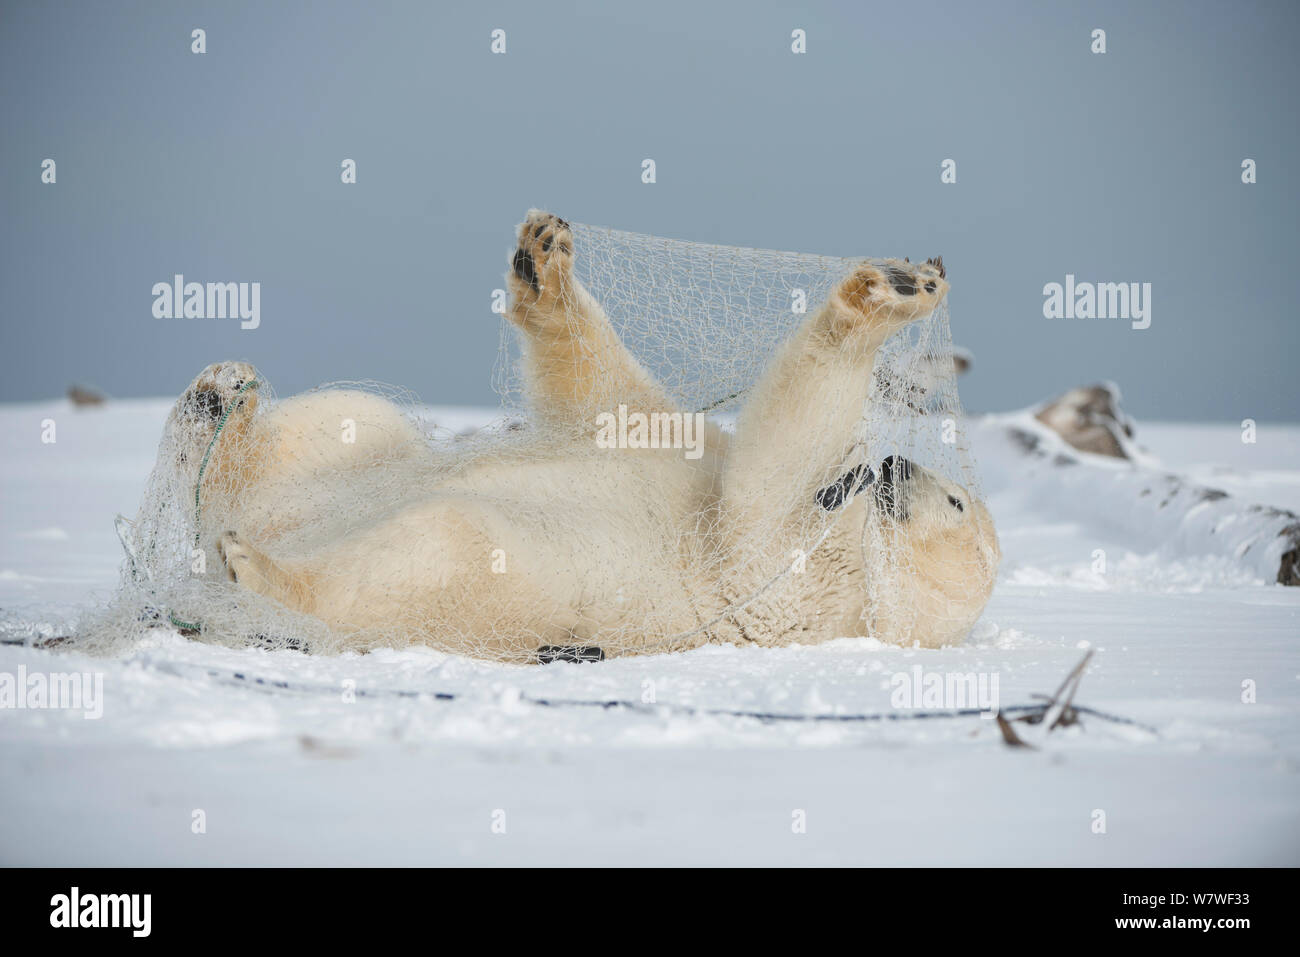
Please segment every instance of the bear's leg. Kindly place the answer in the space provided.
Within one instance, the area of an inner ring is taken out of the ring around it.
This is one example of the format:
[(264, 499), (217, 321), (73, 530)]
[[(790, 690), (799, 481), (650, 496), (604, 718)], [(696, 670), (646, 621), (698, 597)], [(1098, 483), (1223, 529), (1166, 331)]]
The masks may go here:
[(616, 412), (619, 404), (644, 413), (677, 411), (660, 385), (631, 355), (618, 337), (603, 308), (573, 275), (574, 241), (568, 222), (548, 213), (532, 210), (520, 226), (507, 280), (511, 295), (509, 319), (523, 334), (528, 395), (537, 413), (550, 423), (594, 428), (594, 418), (602, 412)]
[(218, 549), (229, 572), (238, 584), (295, 610), (311, 613), (313, 609), (312, 584), (305, 575), (296, 575), (276, 564), (234, 531), (226, 531), (218, 539)]
[(241, 498), (243, 491), (260, 473), (264, 461), (256, 452), (255, 431), (255, 413), (258, 408), (260, 379), (256, 369), (246, 362), (226, 361), (211, 364), (200, 373), (172, 407), (159, 455), (172, 455), (187, 481), (202, 485), (195, 493), (202, 504), (200, 533), (205, 546), (213, 545), (213, 534), (231, 523), (227, 519), (214, 528), (207, 524), (208, 519)]
[(173, 456), (186, 482), (192, 482), (190, 497), (195, 500), (199, 539), (211, 558), (216, 533), (238, 523), (230, 518), (231, 509), (238, 510), (248, 488), (259, 480), (267, 463), (257, 436), (260, 378), (256, 369), (246, 362), (227, 361), (210, 364), (193, 381), (172, 407), (159, 455)]
[(868, 395), (876, 354), (889, 335), (932, 312), (948, 290), (941, 259), (921, 264), (889, 260), (861, 265), (835, 288), (826, 302), (797, 330), (751, 393), (741, 413), (731, 445), (724, 487), (729, 509), (741, 527), (756, 528), (781, 517), (771, 515), (771, 489), (792, 489), (787, 507), (799, 512), (824, 507), (818, 493), (842, 480), (856, 440)]

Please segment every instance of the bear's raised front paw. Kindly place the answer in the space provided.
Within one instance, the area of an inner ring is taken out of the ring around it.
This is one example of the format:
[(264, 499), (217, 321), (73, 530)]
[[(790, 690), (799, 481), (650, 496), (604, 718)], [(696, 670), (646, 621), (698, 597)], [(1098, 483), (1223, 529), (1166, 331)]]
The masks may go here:
[(567, 288), (572, 272), (574, 253), (573, 237), (569, 225), (565, 220), (544, 211), (530, 210), (524, 223), (519, 226), (517, 246), (511, 258), (510, 280), (514, 305), (531, 306), (555, 301)]
[(911, 264), (909, 260), (890, 259), (864, 262), (837, 287), (836, 295), (853, 318), (853, 325), (865, 325), (859, 320), (866, 319), (865, 328), (881, 326), (892, 329), (930, 314), (947, 293), (946, 270), (940, 256), (919, 264)]

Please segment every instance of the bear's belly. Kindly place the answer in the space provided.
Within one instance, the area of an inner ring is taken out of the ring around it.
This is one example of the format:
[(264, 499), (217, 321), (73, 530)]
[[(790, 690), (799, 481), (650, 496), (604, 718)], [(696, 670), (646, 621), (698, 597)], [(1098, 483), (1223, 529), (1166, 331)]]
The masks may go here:
[(437, 492), (473, 518), (487, 543), (499, 542), (503, 567), (497, 584), (504, 588), (513, 576), (545, 595), (545, 605), (568, 610), (562, 629), (595, 644), (616, 634), (619, 645), (642, 638), (649, 642), (690, 629), (697, 620), (697, 610), (710, 605), (717, 590), (713, 544), (699, 533), (711, 524), (703, 519), (712, 502), (713, 474), (704, 467), (666, 451), (647, 454), (603, 451), (579, 461), (530, 462), (476, 469), (443, 483)]

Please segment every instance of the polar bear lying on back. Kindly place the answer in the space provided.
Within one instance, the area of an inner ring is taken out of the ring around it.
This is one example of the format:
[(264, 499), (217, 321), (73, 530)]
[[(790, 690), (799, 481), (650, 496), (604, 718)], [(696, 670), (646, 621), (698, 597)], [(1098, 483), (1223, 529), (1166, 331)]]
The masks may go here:
[[(593, 449), (596, 420), (620, 405), (645, 412), (678, 413), (662, 388), (624, 348), (602, 308), (573, 275), (574, 240), (565, 220), (533, 210), (521, 225), (511, 263), (509, 318), (522, 335), (527, 386), (536, 422), (552, 446), (530, 457), (485, 455), (450, 475), (427, 471), (428, 442), (397, 408), (380, 397), (352, 391), (306, 393), (257, 412), (256, 371), (245, 363), (224, 361), (202, 371), (171, 414), (194, 436), (182, 458), (200, 458), (225, 415), (198, 490), (205, 504), (199, 535), (238, 584), (322, 621), (358, 648), (417, 642), (484, 656), (514, 659), (606, 647), (612, 653), (680, 649), (716, 640), (774, 645), (866, 633), (894, 643), (931, 647), (961, 641), (989, 599), (1000, 555), (989, 512), (965, 489), (895, 455), (845, 472), (880, 346), (893, 332), (931, 313), (949, 289), (941, 261), (862, 263), (796, 331), (749, 394), (732, 435), (707, 422), (700, 453), (684, 456), (680, 449)], [(413, 478), (403, 499), (358, 521), (318, 513), (328, 483), (352, 476), (388, 475), (405, 468)], [(793, 535), (840, 511), (798, 574), (783, 574)], [(875, 522), (891, 561), (875, 563), (864, 547), (864, 522)], [(355, 423), (355, 442), (338, 441), (342, 420)], [(867, 601), (867, 575), (883, 600)], [(507, 556), (505, 575), (493, 556)]]

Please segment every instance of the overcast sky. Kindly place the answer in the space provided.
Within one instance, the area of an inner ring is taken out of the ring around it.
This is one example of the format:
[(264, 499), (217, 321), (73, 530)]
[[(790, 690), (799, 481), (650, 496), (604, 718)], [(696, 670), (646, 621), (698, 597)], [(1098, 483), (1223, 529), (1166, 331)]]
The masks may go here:
[[(702, 241), (852, 256), (946, 257), (954, 338), (976, 354), (961, 395), (972, 410), (1015, 409), (1081, 383), (1115, 379), (1137, 419), (1297, 419), (1297, 100), (1297, 3), (1015, 3), (932, 0), (924, 4), (687, 2), (544, 4), (324, 3), (5, 3), (0, 6), (0, 220), (0, 401), (60, 396), (71, 382), (90, 382), (117, 396), (174, 395), (210, 360), (242, 357), (257, 364), (282, 396), (326, 380), (372, 378), (407, 387), (429, 402), (488, 404), (502, 320), (490, 311), (518, 220), (533, 205), (575, 220)], [(154, 319), (152, 286), (179, 273), (198, 281), (260, 281), (260, 326)], [(1151, 283), (1150, 328), (1119, 321), (1044, 318), (1045, 284), (1083, 281)], [(357, 160), (357, 184), (340, 183), (342, 159)], [(489, 51), (494, 28), (506, 30), (507, 54)], [(1256, 160), (1258, 183), (1242, 184), (1241, 162)], [(791, 53), (793, 29), (806, 30), (807, 54)], [(205, 29), (207, 53), (191, 53), (192, 29)], [(655, 159), (657, 183), (641, 183), (641, 161)], [(941, 183), (943, 160), (955, 159), (957, 182)], [(44, 159), (56, 160), (56, 183), (41, 183)], [(1091, 53), (1095, 28), (1106, 30), (1106, 53)]]

